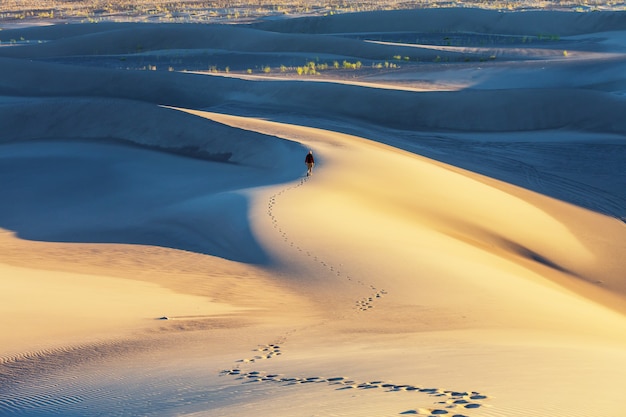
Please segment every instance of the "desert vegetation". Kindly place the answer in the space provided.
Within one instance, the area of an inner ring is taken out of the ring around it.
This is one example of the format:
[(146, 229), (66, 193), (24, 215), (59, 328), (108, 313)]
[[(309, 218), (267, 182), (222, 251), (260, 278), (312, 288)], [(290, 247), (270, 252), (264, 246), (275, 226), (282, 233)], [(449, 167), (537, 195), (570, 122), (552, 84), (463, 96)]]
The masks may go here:
[(363, 11), (435, 7), (475, 7), (506, 10), (537, 9), (617, 10), (626, 10), (625, 2), (598, 0), (555, 0), (551, 1), (533, 0), (504, 1), (468, 0), (455, 1), (443, 0), (416, 0), (410, 1), (388, 0), (383, 1), (371, 0), (315, 0), (311, 1), (289, 0), (179, 0), (91, 0), (78, 2), (74, 0), (3, 0), (0, 9), (0, 22), (31, 20), (59, 20), (98, 21), (109, 20), (118, 21), (144, 19), (149, 21), (212, 22), (224, 21), (233, 22), (244, 22), (266, 16), (323, 15)]
[[(394, 57), (389, 60), (364, 63), (358, 60), (349, 60), (326, 62), (310, 60), (301, 65), (294, 65), (290, 66), (282, 64), (277, 66), (265, 65), (249, 68), (233, 68), (229, 66), (221, 66), (210, 64), (206, 67), (190, 66), (188, 62), (184, 67), (175, 60), (169, 63), (154, 64), (142, 59), (132, 63), (125, 57), (119, 60), (123, 65), (113, 65), (118, 68), (129, 70), (147, 70), (154, 71), (159, 70), (191, 72), (205, 72), (213, 74), (251, 74), (274, 76), (321, 76), (325, 74), (332, 75), (355, 73), (370, 73), (374, 71), (389, 71), (401, 68), (405, 65), (420, 63), (484, 62), (497, 59), (496, 55), (482, 56), (464, 56), (453, 59), (436, 55), (432, 59), (424, 60), (415, 59), (411, 60), (407, 57)], [(567, 57), (567, 51), (563, 51), (563, 55)]]

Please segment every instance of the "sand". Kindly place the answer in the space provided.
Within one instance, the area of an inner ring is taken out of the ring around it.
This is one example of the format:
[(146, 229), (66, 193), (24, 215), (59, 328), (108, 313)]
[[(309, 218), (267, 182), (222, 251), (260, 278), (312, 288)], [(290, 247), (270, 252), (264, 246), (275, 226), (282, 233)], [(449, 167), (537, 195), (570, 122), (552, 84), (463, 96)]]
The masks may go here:
[[(0, 415), (380, 416), (623, 416), (626, 354), (626, 161), (624, 13), (498, 12), (467, 8), (363, 13), (267, 21), (248, 25), (99, 23), (25, 27), (0, 31), (0, 316)], [(307, 178), (304, 156), (311, 149), (316, 159), (313, 175)], [(297, 75), (297, 68), (315, 63), (316, 73)], [(361, 66), (343, 69), (343, 61)]]

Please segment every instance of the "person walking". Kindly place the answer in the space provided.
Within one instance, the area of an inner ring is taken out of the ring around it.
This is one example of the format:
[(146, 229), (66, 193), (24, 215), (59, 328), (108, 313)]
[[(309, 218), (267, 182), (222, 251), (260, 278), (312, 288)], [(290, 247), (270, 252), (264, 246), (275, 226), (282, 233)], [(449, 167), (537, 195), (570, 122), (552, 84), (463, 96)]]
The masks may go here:
[(308, 169), (307, 172), (307, 176), (311, 176), (312, 175), (312, 171), (314, 164), (315, 163), (313, 154), (311, 150), (310, 150), (306, 156), (305, 159), (305, 165), (306, 163)]

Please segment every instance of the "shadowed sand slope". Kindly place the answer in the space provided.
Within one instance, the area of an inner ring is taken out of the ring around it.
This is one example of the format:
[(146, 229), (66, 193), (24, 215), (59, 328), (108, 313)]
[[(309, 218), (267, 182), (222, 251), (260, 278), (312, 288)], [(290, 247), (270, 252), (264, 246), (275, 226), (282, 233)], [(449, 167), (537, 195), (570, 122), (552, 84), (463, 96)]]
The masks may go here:
[[(281, 167), (290, 163), (291, 151), (298, 146), (274, 138), (230, 128), (210, 121), (187, 116), (178, 112), (150, 103), (120, 99), (79, 97), (71, 99), (64, 97), (51, 97), (31, 99), (13, 97), (0, 100), (2, 111), (1, 119), (6, 128), (0, 141), (7, 142), (53, 139), (74, 139), (114, 141), (201, 159), (247, 165), (259, 168)], [(37, 123), (31, 123), (33, 114), (37, 114)]]
[[(4, 95), (24, 94), (50, 96), (58, 95), (116, 97), (185, 107), (192, 106), (206, 107), (224, 105), (251, 107), (268, 110), (297, 111), (301, 114), (312, 113), (319, 116), (327, 113), (336, 118), (348, 118), (392, 128), (406, 130), (525, 131), (566, 128), (611, 133), (623, 133), (626, 129), (625, 121), (620, 116), (626, 109), (626, 100), (609, 92), (580, 89), (546, 88), (539, 90), (510, 89), (449, 92), (420, 92), (398, 91), (332, 83), (305, 83), (298, 81), (278, 81), (259, 83), (229, 78), (203, 77), (170, 73), (123, 73), (107, 70), (69, 68), (59, 65), (8, 60), (3, 62), (2, 70), (4, 74), (0, 88)], [(42, 71), (60, 81), (42, 85), (37, 80)], [(88, 77), (78, 76), (79, 72), (92, 74)]]
[[(247, 226), (248, 200), (238, 190), (246, 186), (259, 184), (253, 180), (256, 170), (227, 166), (215, 168), (209, 163), (113, 144), (95, 144), (78, 141), (58, 140), (4, 145), (2, 159), (3, 197), (12, 204), (2, 206), (0, 213), (2, 227), (17, 232), (17, 236), (24, 239), (66, 242), (132, 243), (176, 248), (254, 263), (268, 262), (264, 252), (256, 243)], [(216, 172), (231, 177), (230, 184), (224, 184)], [(143, 173), (139, 176), (135, 175), (138, 169)]]
[(440, 32), (453, 31), (504, 34), (553, 34), (565, 36), (586, 33), (623, 30), (626, 25), (626, 13), (604, 12), (584, 13), (549, 11), (503, 12), (492, 10), (455, 8), (429, 9), (357, 13), (318, 17), (307, 17), (295, 19), (264, 22), (254, 25), (256, 27), (279, 32), (310, 33), (388, 32)]
[[(295, 53), (302, 52), (376, 59), (389, 58), (389, 48), (385, 46), (353, 39), (303, 34), (285, 34), (233, 25), (156, 24), (107, 24), (108, 29), (92, 32), (87, 30), (85, 34), (73, 32), (69, 37), (59, 36), (66, 33), (64, 26), (55, 26), (46, 31), (39, 28), (9, 30), (2, 34), (2, 40), (6, 42), (17, 37), (37, 41), (43, 40), (47, 42), (29, 44), (19, 48), (11, 48), (0, 52), (2, 56), (28, 58), (44, 58), (91, 55), (111, 55), (143, 53), (148, 51), (202, 49), (262, 53)], [(407, 46), (399, 46), (397, 50), (416, 56), (423, 52)]]

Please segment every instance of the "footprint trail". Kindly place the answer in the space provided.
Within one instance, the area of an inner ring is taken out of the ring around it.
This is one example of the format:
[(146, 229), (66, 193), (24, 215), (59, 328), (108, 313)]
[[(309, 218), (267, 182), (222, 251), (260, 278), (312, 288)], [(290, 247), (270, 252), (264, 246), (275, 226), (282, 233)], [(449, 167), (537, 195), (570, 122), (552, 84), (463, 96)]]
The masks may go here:
[[(285, 386), (315, 384), (325, 384), (334, 390), (382, 390), (386, 392), (402, 392), (425, 395), (438, 399), (432, 407), (422, 407), (399, 412), (400, 415), (445, 416), (454, 417), (470, 417), (463, 412), (469, 412), (485, 406), (484, 401), (489, 400), (487, 396), (475, 391), (457, 391), (426, 387), (415, 385), (401, 385), (380, 380), (366, 381), (356, 381), (345, 376), (291, 376), (255, 370), (245, 370), (240, 367), (279, 357), (283, 354), (281, 346), (287, 341), (287, 336), (283, 336), (278, 343), (260, 345), (252, 351), (254, 355), (236, 361), (237, 365), (230, 369), (222, 370), (219, 375), (233, 377), (245, 384), (256, 383), (270, 383), (281, 384)], [(274, 227), (286, 244), (309, 257), (340, 279), (345, 279), (368, 290), (368, 294), (354, 303), (354, 309), (358, 312), (366, 312), (374, 308), (376, 302), (386, 295), (387, 291), (365, 283), (346, 274), (338, 268), (306, 249), (290, 238), (274, 212), (275, 207), (281, 196), (306, 184), (310, 177), (304, 177), (298, 182), (278, 192), (270, 197), (267, 208), (267, 213)]]
[(309, 250), (306, 250), (292, 240), (284, 229), (280, 224), (274, 212), (274, 208), (278, 200), (283, 194), (303, 186), (311, 177), (304, 177), (299, 182), (284, 189), (271, 196), (268, 203), (267, 212), (271, 220), (273, 226), (281, 236), (284, 242), (295, 249), (309, 257), (314, 261), (318, 263), (328, 270), (331, 274), (352, 282), (356, 285), (364, 287), (368, 287), (371, 292), (355, 302), (355, 309), (362, 312), (371, 310), (374, 306), (374, 303), (382, 298), (388, 292), (383, 289), (378, 289), (375, 287), (367, 284), (346, 274), (340, 269), (316, 255)]
[(356, 381), (344, 376), (324, 377), (320, 376), (298, 377), (291, 377), (283, 375), (258, 371), (249, 371), (245, 372), (238, 368), (220, 371), (221, 376), (232, 376), (244, 383), (262, 383), (266, 382), (282, 384), (283, 386), (313, 384), (325, 384), (336, 390), (362, 390), (379, 389), (385, 392), (394, 392), (403, 391), (408, 393), (423, 394), (440, 399), (433, 408), (419, 408), (403, 411), (398, 414), (435, 415), (449, 415), (453, 417), (468, 417), (460, 412), (478, 409), (484, 406), (483, 402), (489, 398), (478, 392), (464, 392), (422, 387), (414, 385), (402, 385), (381, 381)]

